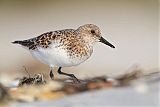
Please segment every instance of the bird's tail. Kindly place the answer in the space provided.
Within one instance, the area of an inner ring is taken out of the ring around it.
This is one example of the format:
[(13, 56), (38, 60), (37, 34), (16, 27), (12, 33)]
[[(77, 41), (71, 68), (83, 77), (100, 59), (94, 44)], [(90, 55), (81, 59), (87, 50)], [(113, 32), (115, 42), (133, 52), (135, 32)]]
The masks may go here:
[(36, 47), (36, 43), (35, 45), (34, 39), (30, 39), (26, 40), (18, 41), (11, 42), (14, 44), (19, 44), (25, 48), (28, 49), (35, 49)]
[(15, 44), (19, 44), (23, 46), (27, 47), (29, 43), (27, 40), (23, 40), (25, 41), (15, 41), (11, 43)]

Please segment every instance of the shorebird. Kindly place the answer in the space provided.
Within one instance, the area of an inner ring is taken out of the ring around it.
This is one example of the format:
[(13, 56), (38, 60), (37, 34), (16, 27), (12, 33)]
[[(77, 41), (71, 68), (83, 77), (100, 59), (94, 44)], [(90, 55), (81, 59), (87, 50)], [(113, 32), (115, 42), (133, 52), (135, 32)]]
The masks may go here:
[(73, 80), (79, 82), (79, 80), (73, 74), (69, 74), (61, 71), (61, 68), (64, 67), (69, 67), (78, 65), (85, 61), (90, 57), (93, 52), (93, 45), (98, 42), (101, 42), (111, 47), (111, 48), (115, 48), (115, 47), (101, 36), (101, 32), (98, 26), (97, 26), (93, 24), (86, 24), (82, 26), (81, 26), (77, 29), (66, 29), (62, 30), (52, 31), (45, 33), (44, 33), (39, 36), (30, 39), (18, 41), (11, 42), (15, 44), (20, 44), (20, 45), (28, 50), (29, 50), (33, 57), (37, 59), (43, 63), (49, 65), (50, 69), (50, 78), (53, 79), (54, 79), (53, 68), (56, 66), (58, 66), (58, 73), (64, 75), (72, 77)]

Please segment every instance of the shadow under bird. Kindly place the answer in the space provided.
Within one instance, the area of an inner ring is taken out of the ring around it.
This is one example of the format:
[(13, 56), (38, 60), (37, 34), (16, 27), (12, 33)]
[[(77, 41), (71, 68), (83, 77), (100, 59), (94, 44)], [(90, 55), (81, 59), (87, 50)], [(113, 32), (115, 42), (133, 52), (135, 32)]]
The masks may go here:
[(50, 78), (52, 79), (54, 78), (53, 69), (56, 66), (58, 66), (58, 73), (64, 75), (70, 76), (75, 82), (79, 82), (79, 81), (73, 74), (69, 74), (61, 71), (61, 68), (64, 67), (76, 66), (85, 61), (90, 57), (93, 51), (93, 45), (97, 42), (101, 42), (111, 47), (111, 48), (115, 48), (115, 46), (114, 46), (102, 37), (101, 34), (99, 27), (93, 24), (86, 24), (82, 26), (81, 26), (77, 29), (66, 29), (62, 30), (52, 31), (42, 34), (39, 36), (30, 39), (19, 41), (15, 41), (11, 43), (18, 44), (29, 50), (33, 57), (37, 59), (45, 64), (49, 65), (50, 69), (51, 67), (50, 74)]

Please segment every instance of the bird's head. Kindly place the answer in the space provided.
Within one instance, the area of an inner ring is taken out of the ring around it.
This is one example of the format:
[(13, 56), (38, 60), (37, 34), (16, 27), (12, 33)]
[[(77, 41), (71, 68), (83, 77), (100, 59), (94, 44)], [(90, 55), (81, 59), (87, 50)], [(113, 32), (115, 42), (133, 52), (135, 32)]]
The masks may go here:
[(99, 28), (100, 27), (95, 26), (97, 25), (91, 24), (86, 24), (82, 26), (81, 26), (76, 30), (78, 34), (86, 43), (93, 44), (97, 42), (101, 42), (111, 47), (111, 48), (115, 48), (115, 46), (114, 46), (101, 36), (101, 32)]

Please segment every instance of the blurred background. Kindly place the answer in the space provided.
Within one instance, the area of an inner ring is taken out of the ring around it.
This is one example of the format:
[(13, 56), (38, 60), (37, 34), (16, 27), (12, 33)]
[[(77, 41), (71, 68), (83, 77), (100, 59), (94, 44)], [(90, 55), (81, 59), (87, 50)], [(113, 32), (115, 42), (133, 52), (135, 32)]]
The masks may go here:
[(89, 23), (95, 24), (100, 27), (103, 36), (114, 45), (117, 47), (114, 50), (100, 43), (97, 43), (94, 48), (94, 52), (91, 58), (85, 62), (78, 66), (69, 68), (64, 68), (64, 72), (72, 72), (79, 78), (87, 77), (91, 77), (104, 74), (106, 75), (117, 74), (121, 73), (125, 71), (133, 65), (137, 65), (146, 70), (158, 69), (158, 4), (158, 0), (78, 0), (22, 0), (0, 0), (0, 50), (1, 48), (0, 57), (0, 77), (1, 81), (5, 81), (5, 77), (15, 78), (24, 75), (24, 70), (23, 66), (25, 66), (30, 74), (40, 73), (44, 73), (48, 79), (49, 67), (36, 60), (30, 55), (29, 51), (26, 50), (17, 45), (10, 44), (13, 40), (21, 40), (31, 38), (39, 35), (45, 32), (69, 28), (77, 29), (80, 26)]

